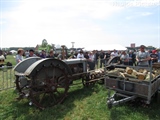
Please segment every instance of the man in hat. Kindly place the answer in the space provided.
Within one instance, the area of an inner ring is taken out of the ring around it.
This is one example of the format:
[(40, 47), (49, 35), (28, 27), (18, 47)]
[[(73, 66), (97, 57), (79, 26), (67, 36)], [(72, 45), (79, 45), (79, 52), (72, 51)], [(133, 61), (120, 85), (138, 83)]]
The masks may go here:
[(23, 60), (23, 58), (24, 50), (22, 49), (18, 49), (16, 57), (15, 56), (16, 62), (17, 64)]

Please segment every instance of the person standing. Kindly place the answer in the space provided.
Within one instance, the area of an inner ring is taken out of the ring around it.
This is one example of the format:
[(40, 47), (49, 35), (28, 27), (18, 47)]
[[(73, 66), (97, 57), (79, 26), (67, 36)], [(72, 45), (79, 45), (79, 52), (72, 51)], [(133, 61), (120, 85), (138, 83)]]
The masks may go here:
[(41, 58), (46, 58), (46, 53), (43, 49), (40, 55)]
[(95, 65), (94, 56), (93, 52), (89, 52), (89, 53), (88, 57), (89, 55), (88, 63), (90, 70), (94, 70), (95, 69)]
[(149, 61), (151, 58), (150, 59), (150, 55), (146, 50), (145, 52), (145, 47), (146, 46), (142, 45), (141, 44), (140, 49), (137, 53), (136, 58), (138, 65), (139, 66), (148, 67), (149, 65)]
[(49, 55), (45, 58), (55, 58), (54, 53), (54, 51), (52, 50), (50, 50)]
[(122, 64), (127, 65), (129, 65), (129, 55), (125, 52), (127, 51), (123, 51), (120, 57), (120, 61), (121, 59)]
[(133, 66), (134, 64), (135, 66), (136, 56), (132, 50), (130, 50), (129, 53), (129, 65)]
[(158, 57), (157, 50), (153, 50), (151, 54), (150, 55), (152, 63), (158, 62)]
[(29, 50), (29, 55), (25, 57), (27, 58), (30, 57), (38, 57), (34, 54), (34, 50), (32, 49)]
[(111, 57), (112, 58), (119, 55), (120, 56), (121, 55), (120, 50), (118, 55), (117, 50), (114, 49), (113, 52), (112, 51), (110, 55)]
[(28, 58), (29, 56), (29, 51), (27, 49), (25, 52), (25, 57)]
[(77, 56), (77, 59), (83, 59), (84, 58), (83, 51), (81, 49)]
[(98, 69), (98, 63), (99, 55), (97, 50), (94, 50), (93, 52), (94, 56), (94, 60), (96, 69)]
[(103, 50), (102, 49), (99, 55), (100, 59), (100, 68), (102, 68), (102, 63), (104, 65), (105, 64), (105, 60), (106, 56)]
[(106, 59), (105, 57), (106, 61), (105, 59), (106, 63), (109, 61), (111, 53), (110, 50), (106, 52)]
[(23, 49), (18, 49), (17, 54), (15, 57), (16, 61), (16, 65), (17, 64), (23, 60), (24, 59), (23, 56), (24, 52)]
[(133, 57), (134, 55), (133, 61), (133, 65), (136, 66), (137, 64), (136, 58), (137, 52), (135, 48), (133, 51)]

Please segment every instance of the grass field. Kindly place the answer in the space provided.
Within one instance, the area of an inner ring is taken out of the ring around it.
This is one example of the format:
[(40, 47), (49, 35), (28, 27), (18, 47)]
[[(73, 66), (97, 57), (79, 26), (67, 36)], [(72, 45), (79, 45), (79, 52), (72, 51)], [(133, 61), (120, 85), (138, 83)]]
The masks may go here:
[(16, 55), (7, 55), (7, 59), (5, 59), (5, 63), (10, 62), (14, 65), (16, 65), (16, 61), (14, 57)]
[[(149, 107), (143, 106), (138, 103), (127, 103), (113, 107), (112, 109), (108, 109), (107, 105), (106, 104), (106, 100), (108, 93), (107, 89), (102, 85), (97, 83), (93, 86), (87, 87), (89, 88), (84, 87), (80, 84), (74, 86), (70, 86), (69, 93), (68, 91), (68, 96), (63, 103), (64, 104), (59, 104), (52, 107), (46, 109), (42, 111), (38, 109), (34, 106), (29, 106), (29, 102), (26, 98), (20, 101), (15, 100), (18, 96), (16, 89), (12, 89), (0, 91), (0, 120), (160, 120), (160, 102), (159, 105), (155, 99), (154, 98)], [(12, 62), (13, 60), (12, 56), (10, 56), (10, 59), (6, 58)], [(78, 81), (74, 81), (75, 83), (80, 82), (82, 81), (80, 80), (76, 80)]]
[(24, 99), (18, 102), (15, 98), (18, 96), (16, 90), (12, 89), (5, 91), (1, 91), (0, 94), (0, 119), (3, 120), (160, 120), (160, 104), (157, 104), (156, 101), (152, 101), (151, 105), (147, 108), (142, 106), (135, 103), (135, 104), (128, 103), (113, 107), (112, 109), (108, 109), (107, 104), (106, 106), (107, 89), (105, 89), (103, 85), (96, 84), (95, 86), (87, 88), (84, 88), (81, 84), (79, 85), (70, 87), (68, 95), (63, 104), (60, 104), (46, 109), (42, 111), (41, 111), (34, 106), (29, 106), (29, 103), (27, 99)]

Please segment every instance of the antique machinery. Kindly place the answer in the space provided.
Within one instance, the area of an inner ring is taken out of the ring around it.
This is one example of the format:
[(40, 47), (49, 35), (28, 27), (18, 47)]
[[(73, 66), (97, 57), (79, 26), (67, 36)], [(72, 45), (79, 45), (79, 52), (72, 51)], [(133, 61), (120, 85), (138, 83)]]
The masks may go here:
[(14, 68), (16, 79), (15, 84), (16, 82), (16, 88), (19, 93), (19, 95), (18, 99), (26, 98), (30, 101), (29, 103), (30, 105), (34, 104), (36, 106), (41, 109), (55, 105), (62, 102), (65, 98), (67, 95), (68, 90), (70, 85), (73, 81), (73, 80), (77, 80), (82, 78), (82, 83), (87, 86), (88, 85), (96, 80), (102, 76), (101, 80), (105, 78), (103, 76), (101, 71), (99, 75), (94, 72), (96, 71), (87, 71), (87, 63), (86, 59), (72, 59), (66, 60), (60, 61), (62, 60), (54, 59), (50, 58), (42, 59), (38, 57), (30, 57), (21, 62), (14, 67)]
[[(114, 90), (116, 93), (112, 96), (108, 96), (107, 103), (109, 107), (134, 99), (139, 97), (146, 100), (147, 103), (150, 103), (152, 97), (158, 89), (160, 85), (160, 81), (159, 68), (154, 71), (156, 74), (154, 78), (151, 78), (151, 69), (147, 68), (147, 72), (144, 70), (145, 76), (150, 76), (149, 81), (144, 75), (137, 72), (136, 78), (130, 74), (126, 74), (126, 71), (128, 71), (128, 66), (119, 65), (113, 61), (118, 61), (118, 58), (114, 58), (115, 60), (109, 60), (108, 64), (106, 64), (105, 68), (98, 69), (96, 70), (88, 71), (87, 66), (87, 59), (72, 59), (60, 60), (56, 59), (48, 58), (43, 59), (38, 57), (30, 57), (17, 64), (13, 69), (15, 72), (16, 79), (15, 81), (17, 90), (19, 94), (18, 100), (25, 98), (29, 99), (29, 104), (34, 105), (41, 109), (55, 105), (63, 102), (67, 95), (69, 88), (72, 84), (74, 80), (80, 80), (81, 78), (83, 86), (88, 86), (93, 84), (97, 81), (101, 80), (105, 82), (106, 88)], [(124, 99), (116, 100), (116, 96), (124, 97)], [(138, 70), (143, 68), (137, 67), (134, 69)], [(137, 78), (141, 76), (144, 79)], [(134, 71), (132, 67), (130, 68)]]

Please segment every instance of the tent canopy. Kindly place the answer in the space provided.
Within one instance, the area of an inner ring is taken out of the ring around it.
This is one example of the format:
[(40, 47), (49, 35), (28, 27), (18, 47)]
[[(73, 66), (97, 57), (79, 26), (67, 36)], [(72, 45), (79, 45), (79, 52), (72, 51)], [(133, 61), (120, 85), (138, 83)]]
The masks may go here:
[(17, 53), (17, 51), (16, 50), (12, 50), (9, 52), (13, 53)]
[(113, 49), (118, 50), (127, 50), (127, 48), (121, 45), (117, 44), (109, 44), (105, 45), (92, 45), (85, 47), (85, 50), (89, 51), (96, 50), (100, 51), (101, 50), (105, 50), (103, 51), (110, 50), (115, 50)]

